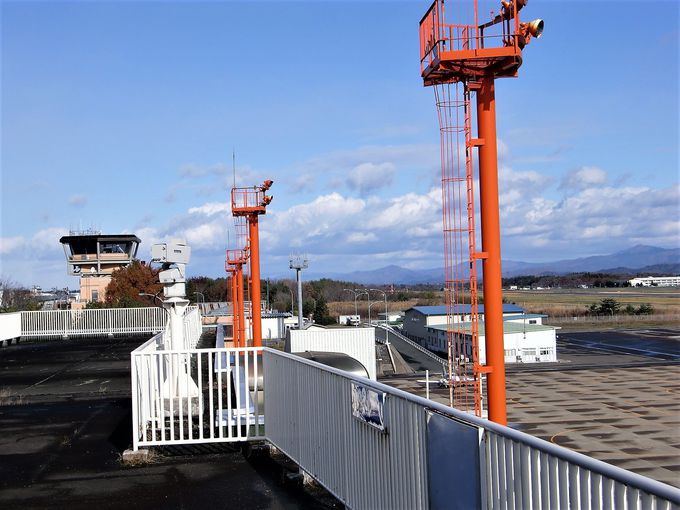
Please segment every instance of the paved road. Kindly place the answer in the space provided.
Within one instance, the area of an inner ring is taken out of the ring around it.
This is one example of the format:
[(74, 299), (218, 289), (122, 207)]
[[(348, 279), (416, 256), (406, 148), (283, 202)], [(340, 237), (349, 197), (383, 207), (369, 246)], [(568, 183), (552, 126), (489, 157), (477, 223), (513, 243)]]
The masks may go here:
[(85, 509), (128, 508), (259, 508), (263, 509), (334, 508), (326, 504), (322, 505), (307, 494), (280, 484), (281, 466), (268, 457), (245, 459), (237, 445), (202, 445), (198, 447), (167, 449), (156, 462), (146, 466), (123, 467), (118, 457), (131, 443), (130, 353), (143, 339), (120, 339), (113, 342), (92, 339), (83, 341), (54, 341), (36, 344), (21, 344), (0, 350), (0, 509), (40, 509), (53, 508)]
[(562, 343), (567, 343), (594, 351), (642, 356), (656, 360), (667, 361), (680, 361), (680, 331), (672, 329), (660, 329), (645, 329), (609, 331), (561, 333), (559, 336)]
[[(433, 374), (442, 374), (442, 365), (432, 358), (417, 349), (390, 331), (389, 336), (389, 341), (393, 346), (402, 356), (407, 363), (417, 372), (424, 372), (428, 370)], [(381, 328), (376, 328), (376, 337), (381, 340), (385, 340), (385, 331)]]

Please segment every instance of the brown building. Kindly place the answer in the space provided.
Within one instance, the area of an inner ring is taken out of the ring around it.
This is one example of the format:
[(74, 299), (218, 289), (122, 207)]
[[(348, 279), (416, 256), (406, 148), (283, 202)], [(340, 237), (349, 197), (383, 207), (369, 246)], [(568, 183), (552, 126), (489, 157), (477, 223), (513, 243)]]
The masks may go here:
[(80, 277), (80, 301), (84, 304), (91, 302), (103, 301), (105, 297), (105, 290), (111, 279), (111, 275), (114, 270), (130, 265), (136, 257), (140, 239), (132, 234), (103, 235), (99, 233), (87, 232), (83, 234), (72, 232), (70, 234), (59, 239), (63, 246), (67, 261), (67, 274)]

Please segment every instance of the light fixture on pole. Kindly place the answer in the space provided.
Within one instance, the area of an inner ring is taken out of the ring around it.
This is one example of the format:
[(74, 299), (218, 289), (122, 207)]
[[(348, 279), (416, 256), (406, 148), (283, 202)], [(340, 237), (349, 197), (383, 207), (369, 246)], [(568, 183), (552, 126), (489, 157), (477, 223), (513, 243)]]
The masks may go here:
[(361, 291), (362, 291), (360, 295), (364, 295), (362, 294), (365, 293), (367, 297), (367, 303), (369, 304), (368, 311), (368, 324), (370, 327), (371, 323), (370, 304), (370, 293), (369, 289), (361, 289)]
[(301, 273), (302, 269), (307, 269), (309, 261), (306, 255), (291, 255), (290, 260), (289, 269), (296, 269), (296, 274), (298, 297), (298, 329), (303, 329), (302, 296), (302, 290)]
[(379, 289), (371, 289), (369, 290), (374, 291), (382, 293), (384, 298), (385, 310), (385, 326), (387, 326), (388, 318), (387, 305), (386, 292), (383, 291)]
[[(356, 299), (360, 296), (364, 295), (365, 293), (367, 296), (367, 300), (370, 301), (369, 293), (368, 293), (367, 289), (355, 289), (354, 292), (356, 292), (355, 302), (356, 304)], [(369, 326), (370, 324), (370, 312), (369, 314)]]
[(360, 292), (354, 289), (343, 289), (343, 291), (349, 292), (353, 293), (354, 299), (355, 311), (355, 315), (357, 322), (355, 323), (355, 327), (358, 327), (359, 323), (358, 324), (359, 316), (358, 311), (357, 298), (360, 293)]

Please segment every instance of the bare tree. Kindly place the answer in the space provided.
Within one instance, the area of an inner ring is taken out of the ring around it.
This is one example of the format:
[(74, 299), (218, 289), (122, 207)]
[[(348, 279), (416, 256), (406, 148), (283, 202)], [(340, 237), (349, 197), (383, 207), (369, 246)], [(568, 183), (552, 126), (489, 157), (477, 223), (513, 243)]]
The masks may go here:
[(0, 312), (32, 311), (40, 309), (40, 303), (27, 287), (26, 288), (6, 277), (0, 278)]

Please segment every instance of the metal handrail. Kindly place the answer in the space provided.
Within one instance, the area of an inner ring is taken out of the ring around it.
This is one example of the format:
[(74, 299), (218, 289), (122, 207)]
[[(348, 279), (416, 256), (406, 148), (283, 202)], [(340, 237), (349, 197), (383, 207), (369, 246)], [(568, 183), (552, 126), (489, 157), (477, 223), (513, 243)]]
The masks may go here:
[(425, 354), (436, 361), (442, 364), (445, 369), (448, 361), (438, 356), (429, 350), (423, 347), (417, 343), (403, 335), (398, 332), (392, 328), (383, 325), (379, 325), (380, 329), (385, 329), (387, 333), (392, 333), (412, 346)]
[(495, 433), (499, 435), (543, 452), (626, 485), (663, 498), (676, 504), (680, 504), (680, 489), (609, 464), (551, 443), (525, 433), (441, 404), (390, 386), (303, 358), (291, 354), (263, 347), (264, 351), (308, 365), (345, 378), (370, 388), (376, 391), (386, 393), (469, 424)]

